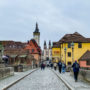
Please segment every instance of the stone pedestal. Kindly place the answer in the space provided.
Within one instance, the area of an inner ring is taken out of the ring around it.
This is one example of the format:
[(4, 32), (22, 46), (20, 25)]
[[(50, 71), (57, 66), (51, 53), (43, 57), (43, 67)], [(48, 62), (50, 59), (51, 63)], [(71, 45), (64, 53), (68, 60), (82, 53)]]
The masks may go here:
[(9, 76), (14, 75), (14, 71), (13, 67), (5, 67), (5, 65), (2, 59), (3, 54), (4, 50), (4, 48), (2, 44), (0, 42), (0, 79), (5, 78)]
[(0, 63), (0, 68), (5, 68), (5, 65)]

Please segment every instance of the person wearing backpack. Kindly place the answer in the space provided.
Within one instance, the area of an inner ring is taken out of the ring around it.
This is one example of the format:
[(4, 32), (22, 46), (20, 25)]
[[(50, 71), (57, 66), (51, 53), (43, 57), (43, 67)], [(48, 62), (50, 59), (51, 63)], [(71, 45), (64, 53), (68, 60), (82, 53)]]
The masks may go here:
[(75, 61), (72, 66), (73, 67), (74, 77), (76, 83), (78, 79), (78, 77), (80, 66), (77, 62), (78, 61)]
[(62, 67), (62, 62), (60, 60), (58, 63), (59, 72), (61, 73)]

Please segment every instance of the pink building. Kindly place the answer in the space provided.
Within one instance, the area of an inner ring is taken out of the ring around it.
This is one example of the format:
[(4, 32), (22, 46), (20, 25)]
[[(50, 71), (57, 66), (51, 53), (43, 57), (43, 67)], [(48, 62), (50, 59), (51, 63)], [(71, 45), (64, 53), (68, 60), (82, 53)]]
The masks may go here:
[(80, 57), (79, 62), (81, 68), (90, 68), (90, 51), (89, 50), (85, 52), (84, 55)]

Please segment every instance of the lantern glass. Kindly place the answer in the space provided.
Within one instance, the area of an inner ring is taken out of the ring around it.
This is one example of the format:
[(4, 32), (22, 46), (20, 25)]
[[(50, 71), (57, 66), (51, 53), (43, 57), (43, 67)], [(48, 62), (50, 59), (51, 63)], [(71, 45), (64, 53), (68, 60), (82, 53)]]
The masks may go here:
[(71, 44), (72, 48), (74, 46), (74, 42), (72, 42)]

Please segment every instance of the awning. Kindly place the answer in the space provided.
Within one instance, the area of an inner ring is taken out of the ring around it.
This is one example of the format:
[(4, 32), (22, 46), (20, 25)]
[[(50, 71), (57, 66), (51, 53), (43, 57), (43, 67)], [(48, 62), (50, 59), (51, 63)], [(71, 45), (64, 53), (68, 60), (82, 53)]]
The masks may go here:
[(19, 55), (20, 58), (24, 58), (28, 55)]
[(14, 58), (18, 55), (10, 55), (11, 58)]

